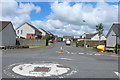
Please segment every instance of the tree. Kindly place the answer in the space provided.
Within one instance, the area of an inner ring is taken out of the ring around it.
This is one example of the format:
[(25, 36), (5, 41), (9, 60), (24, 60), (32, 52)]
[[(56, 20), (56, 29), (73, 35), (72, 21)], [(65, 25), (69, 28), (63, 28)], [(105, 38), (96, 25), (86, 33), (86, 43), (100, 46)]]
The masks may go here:
[(98, 34), (99, 38), (99, 45), (100, 43), (101, 37), (103, 34), (104, 28), (103, 30), (104, 27), (102, 23), (101, 23), (97, 25), (96, 26), (96, 30)]

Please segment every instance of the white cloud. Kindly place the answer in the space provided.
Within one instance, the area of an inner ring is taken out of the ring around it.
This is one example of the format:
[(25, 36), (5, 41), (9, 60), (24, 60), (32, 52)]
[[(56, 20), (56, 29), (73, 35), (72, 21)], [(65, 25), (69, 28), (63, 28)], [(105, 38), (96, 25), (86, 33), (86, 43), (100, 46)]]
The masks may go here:
[[(94, 8), (92, 4), (75, 3), (75, 4), (71, 6), (70, 3), (66, 2), (60, 3), (56, 2), (52, 4), (51, 5), (51, 9), (52, 11), (50, 15), (48, 16), (46, 21), (34, 20), (36, 21), (31, 21), (30, 13), (34, 10), (38, 13), (41, 11), (41, 8), (37, 6), (36, 6), (32, 3), (25, 3), (27, 4), (20, 3), (19, 7), (18, 4), (15, 0), (10, 0), (9, 2), (6, 0), (2, 0), (2, 3), (0, 3), (0, 8), (2, 11), (0, 10), (0, 13), (2, 13), (2, 15), (0, 15), (0, 20), (7, 20), (12, 21), (15, 27), (18, 27), (21, 23), (26, 22), (24, 21), (30, 22), (37, 27), (40, 27), (46, 30), (53, 32), (54, 34), (63, 35), (72, 35), (79, 36), (85, 32), (89, 32), (94, 33), (96, 27), (94, 26), (100, 23), (103, 23), (105, 27), (105, 32), (106, 34), (109, 28), (110, 28), (113, 23), (113, 22), (117, 22), (118, 18), (118, 6), (116, 5), (110, 5), (104, 2), (104, 0), (100, 1), (102, 2), (97, 2), (96, 8), (95, 6)], [(83, 22), (84, 19), (87, 22)]]
[(21, 24), (26, 21), (26, 22), (30, 22), (31, 20), (31, 19), (30, 15), (31, 11), (35, 10), (36, 12), (37, 13), (41, 11), (41, 8), (37, 6), (33, 5), (35, 4), (29, 3), (25, 3), (27, 4), (20, 3), (20, 5), (18, 5), (18, 4), (15, 0), (11, 0), (7, 2), (6, 0), (2, 0), (1, 4), (0, 2), (0, 6), (1, 12), (0, 13), (2, 13), (2, 15), (0, 15), (0, 20), (8, 21), (12, 21), (12, 22), (15, 28), (16, 27), (17, 27)]
[(65, 27), (64, 26), (64, 25), (61, 21), (57, 20), (54, 20), (50, 19), (46, 21), (35, 20), (37, 21), (32, 21), (32, 24), (37, 27), (39, 28), (39, 27), (49, 31), (55, 31), (57, 29)]
[[(61, 21), (62, 22), (66, 22), (64, 23), (70, 24), (72, 25), (72, 29), (76, 31), (78, 30), (76, 29), (80, 29), (80, 32), (86, 32), (88, 31), (95, 32), (95, 27), (96, 28), (95, 26), (100, 23), (103, 23), (105, 27), (105, 34), (114, 22), (118, 22), (118, 7), (115, 5), (109, 5), (109, 4), (104, 2), (104, 0), (100, 1), (102, 2), (97, 2), (96, 8), (95, 6), (94, 8), (92, 4), (89, 4), (77, 3), (72, 6), (69, 6), (71, 5), (67, 2), (60, 3), (56, 2), (51, 5), (52, 12), (48, 17), (48, 19), (52, 19), (55, 20), (53, 19), (57, 20), (56, 19)], [(87, 22), (83, 22), (84, 19)], [(87, 27), (83, 26), (86, 25), (87, 25)], [(92, 31), (93, 29), (94, 31)]]

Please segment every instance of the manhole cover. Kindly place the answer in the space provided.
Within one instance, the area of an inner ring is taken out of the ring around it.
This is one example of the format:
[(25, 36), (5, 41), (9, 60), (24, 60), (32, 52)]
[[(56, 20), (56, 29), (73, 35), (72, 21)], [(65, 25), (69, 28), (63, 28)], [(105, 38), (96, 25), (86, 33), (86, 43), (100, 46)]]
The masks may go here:
[(67, 74), (69, 72), (70, 68), (71, 67), (64, 66), (60, 64), (49, 63), (45, 63), (43, 64), (20, 64), (13, 67), (12, 70), (13, 72), (22, 76), (26, 76), (37, 77), (44, 77), (55, 76), (59, 76), (65, 74)]

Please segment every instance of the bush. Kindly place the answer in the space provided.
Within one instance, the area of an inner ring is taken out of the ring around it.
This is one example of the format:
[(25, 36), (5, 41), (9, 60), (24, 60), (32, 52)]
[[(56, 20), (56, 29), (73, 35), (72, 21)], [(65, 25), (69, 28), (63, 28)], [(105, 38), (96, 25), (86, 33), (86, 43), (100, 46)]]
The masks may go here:
[(117, 48), (119, 48), (120, 50), (120, 43), (117, 43)]
[(90, 44), (87, 44), (88, 47), (90, 47)]
[(44, 39), (48, 39), (49, 41), (50, 37), (48, 36), (42, 37)]
[(64, 39), (61, 37), (60, 37), (56, 39), (58, 40), (56, 41), (60, 42)]

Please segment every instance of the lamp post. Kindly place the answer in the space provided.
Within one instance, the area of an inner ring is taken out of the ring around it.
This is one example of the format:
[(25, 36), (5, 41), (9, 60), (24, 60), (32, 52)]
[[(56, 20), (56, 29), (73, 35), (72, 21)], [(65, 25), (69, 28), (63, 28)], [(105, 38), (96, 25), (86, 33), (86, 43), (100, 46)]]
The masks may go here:
[(86, 47), (86, 32), (83, 34), (85, 34), (84, 45), (85, 49)]
[(118, 35), (111, 35), (116, 37), (116, 41), (115, 52), (117, 55), (117, 39)]
[[(86, 47), (86, 32), (83, 34), (85, 34), (84, 45), (85, 49)], [(84, 23), (87, 21), (83, 20)]]

